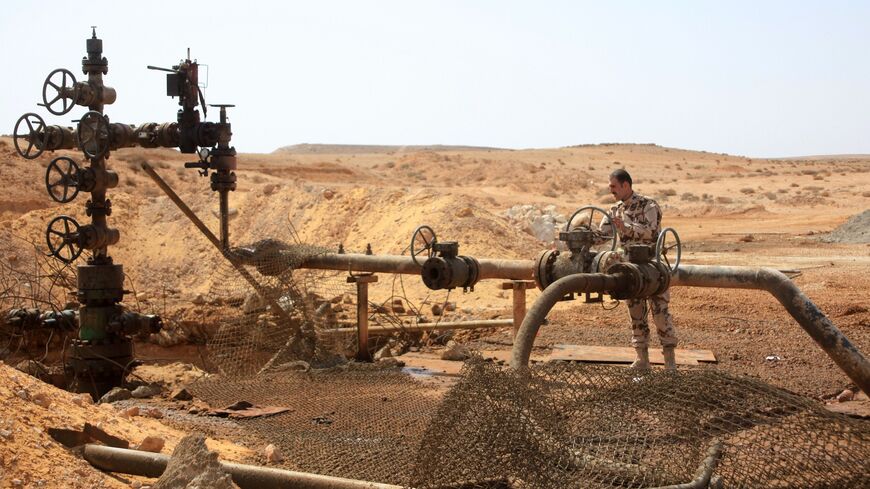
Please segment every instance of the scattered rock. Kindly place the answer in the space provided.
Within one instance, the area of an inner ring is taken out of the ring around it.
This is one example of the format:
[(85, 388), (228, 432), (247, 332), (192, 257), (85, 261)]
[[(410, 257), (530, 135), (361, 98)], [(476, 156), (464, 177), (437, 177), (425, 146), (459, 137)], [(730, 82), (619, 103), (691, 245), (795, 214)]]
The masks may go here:
[(845, 402), (853, 400), (854, 396), (854, 392), (850, 389), (844, 389), (836, 398), (838, 402)]
[(447, 343), (446, 348), (441, 355), (441, 359), (453, 361), (464, 361), (471, 357), (471, 351), (466, 347), (452, 340)]
[(115, 387), (108, 392), (100, 398), (99, 403), (111, 403), (119, 401), (126, 400), (132, 398), (132, 394), (130, 390), (120, 387)]
[(146, 436), (142, 441), (136, 448), (137, 450), (151, 452), (156, 453), (160, 453), (164, 447), (165, 443), (164, 439), (159, 437), (153, 436)]
[(175, 388), (170, 394), (170, 398), (174, 400), (181, 401), (188, 401), (193, 399), (193, 397), (189, 391), (186, 388), (180, 387)]
[(0, 429), (0, 438), (7, 440), (11, 439), (12, 435), (12, 431), (10, 430), (4, 429)]
[(154, 397), (160, 394), (162, 390), (160, 386), (152, 384), (150, 385), (143, 385), (138, 387), (131, 392), (131, 396), (138, 399)]
[(756, 240), (752, 234), (748, 234), (746, 235), (745, 235), (740, 238), (739, 239), (740, 242), (752, 242)]
[(454, 302), (446, 302), (444, 307), (446, 311), (455, 311), (456, 309), (456, 303)]
[(157, 419), (160, 419), (164, 417), (163, 413), (160, 409), (156, 408), (150, 408), (143, 411), (141, 411), (141, 415), (146, 416)]
[(202, 294), (198, 294), (191, 302), (195, 305), (202, 305), (206, 304), (206, 300), (204, 296)]
[(31, 397), (31, 401), (38, 405), (48, 409), (51, 405), (51, 401), (48, 396), (43, 393), (37, 393)]
[(399, 359), (391, 357), (387, 357), (377, 360), (383, 366), (395, 368), (400, 368), (405, 366), (405, 362), (404, 362)]
[(392, 300), (391, 307), (392, 313), (400, 314), (404, 314), (406, 311), (403, 300), (399, 298)]
[(123, 415), (127, 417), (135, 417), (140, 415), (140, 408), (137, 406), (133, 406), (129, 408), (128, 408), (123, 411), (122, 412)]
[(335, 193), (333, 190), (329, 189), (325, 189), (322, 191), (322, 195), (326, 200), (330, 200), (335, 197)]
[(443, 313), (443, 308), (441, 304), (433, 304), (431, 310), (433, 315), (438, 316), (442, 315)]
[(21, 389), (16, 391), (16, 395), (23, 400), (28, 401), (30, 400), (30, 396), (29, 392), (25, 389)]
[(373, 361), (380, 361), (392, 357), (391, 346), (388, 344), (376, 351), (373, 357)]
[(273, 444), (270, 444), (265, 447), (264, 452), (266, 459), (269, 463), (278, 463), (283, 460), (283, 456), (280, 450)]
[(456, 212), (455, 216), (461, 218), (468, 217), (473, 217), (474, 215), (472, 209), (468, 207), (465, 207)]
[(78, 406), (93, 405), (94, 403), (93, 398), (88, 394), (79, 394), (72, 397), (72, 402)]
[(276, 189), (276, 185), (274, 184), (267, 184), (263, 186), (262, 191), (263, 195), (267, 195), (266, 196), (270, 195), (274, 193)]
[(230, 475), (225, 473), (219, 464), (217, 454), (209, 451), (206, 446), (204, 436), (200, 434), (191, 434), (182, 439), (176, 447), (164, 472), (154, 485), (152, 489), (237, 489)]

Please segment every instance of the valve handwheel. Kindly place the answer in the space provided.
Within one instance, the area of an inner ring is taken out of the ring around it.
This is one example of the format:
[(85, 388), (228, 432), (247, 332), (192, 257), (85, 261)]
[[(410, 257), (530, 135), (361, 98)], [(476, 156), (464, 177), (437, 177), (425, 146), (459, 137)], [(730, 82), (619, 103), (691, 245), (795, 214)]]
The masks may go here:
[(89, 111), (80, 119), (77, 129), (77, 136), (79, 147), (82, 150), (86, 157), (92, 160), (104, 156), (109, 149), (109, 123), (107, 118), (99, 112), (95, 111)]
[[(55, 115), (63, 115), (68, 113), (75, 106), (75, 102), (78, 97), (78, 87), (75, 77), (72, 72), (66, 69), (61, 68), (53, 71), (45, 79), (42, 92), (43, 104), (49, 112)], [(58, 104), (60, 105), (59, 111), (54, 107)], [(50, 88), (55, 91), (50, 94)], [(54, 96), (49, 101), (49, 95)], [(59, 80), (57, 75), (60, 75)]]
[(410, 249), (411, 257), (415, 264), (422, 267), (422, 263), (416, 257), (425, 251), (427, 254), (427, 258), (431, 257), (434, 253), (433, 248), (437, 242), (437, 238), (433, 229), (427, 225), (421, 225), (416, 228), (412, 235)]
[[(26, 113), (19, 118), (15, 125), (13, 135), (13, 143), (18, 154), (25, 159), (35, 159), (43, 153), (44, 149), (44, 142), (39, 139), (45, 136), (45, 130), (46, 126), (44, 121), (38, 114), (32, 113)], [(27, 141), (26, 149), (22, 149), (22, 145), (19, 141), (21, 140)], [(27, 126), (23, 128), (22, 123)], [(22, 132), (26, 129), (26, 133)]]
[(67, 264), (72, 263), (75, 259), (79, 257), (83, 250), (79, 243), (79, 237), (80, 225), (72, 218), (64, 215), (54, 218), (49, 224), (46, 233), (46, 238), (51, 257), (52, 256)]
[[(616, 227), (609, 213), (600, 207), (592, 206), (583, 206), (573, 213), (566, 223), (565, 228), (566, 232), (570, 231), (572, 223), (577, 216), (586, 211), (590, 211), (588, 221), (575, 225), (575, 229), (582, 226), (592, 231), (592, 234), (595, 239), (602, 242), (610, 241), (610, 251), (615, 251), (617, 247), (617, 240), (618, 236)], [(601, 229), (596, 229), (598, 225), (595, 221), (594, 217), (596, 213), (602, 214), (602, 219), (597, 222), (601, 223), (605, 217), (607, 223), (612, 231), (608, 234), (603, 233)]]
[[(681, 259), (681, 242), (679, 236), (674, 228), (668, 227), (661, 231), (657, 239), (655, 251), (656, 259), (656, 263), (664, 263), (672, 275), (678, 269)], [(668, 257), (668, 252), (673, 249), (677, 249), (673, 265)], [(668, 245), (668, 234), (672, 234), (674, 243)]]
[(45, 180), (46, 188), (51, 198), (55, 201), (61, 203), (68, 203), (75, 199), (79, 192), (80, 176), (81, 170), (74, 160), (68, 157), (58, 157), (51, 161), (46, 171)]

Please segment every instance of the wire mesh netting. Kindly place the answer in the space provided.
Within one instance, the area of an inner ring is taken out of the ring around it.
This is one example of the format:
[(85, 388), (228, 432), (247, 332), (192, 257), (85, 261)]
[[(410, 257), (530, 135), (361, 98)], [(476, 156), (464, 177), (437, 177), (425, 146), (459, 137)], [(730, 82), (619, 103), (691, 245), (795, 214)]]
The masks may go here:
[(416, 381), (399, 370), (363, 364), (352, 364), (341, 368), (304, 372), (273, 372), (251, 379), (208, 377), (191, 386), (192, 394), (214, 406), (225, 406), (243, 400), (259, 405), (286, 406), (292, 411), (265, 418), (243, 419), (238, 421), (246, 432), (278, 447), (284, 456), (283, 468), (348, 478), (402, 484), (410, 480), (413, 462), (424, 431), (437, 407), (441, 392), (436, 388)]
[(332, 304), (341, 301), (350, 290), (344, 278), (337, 273), (297, 269), (307, 257), (326, 252), (325, 248), (300, 243), (292, 227), (288, 227), (283, 239), (272, 238), (233, 248), (214, 270), (209, 294), (213, 317), (220, 328), (208, 341), (210, 359), (221, 373), (227, 376), (250, 376), (289, 362), (301, 361), (319, 366), (328, 366), (343, 362), (343, 353), (329, 338), (318, 338), (318, 331), (337, 327), (340, 320), (349, 321), (349, 316), (339, 318)]
[[(349, 271), (317, 270), (299, 268), (307, 258), (332, 251), (324, 247), (301, 243), (291, 224), (284, 228), (270, 230), (270, 238), (231, 248), (213, 270), (208, 300), (210, 319), (219, 328), (208, 340), (209, 359), (223, 375), (243, 377), (254, 375), (286, 363), (302, 361), (317, 367), (334, 366), (355, 355), (358, 349), (356, 332), (357, 310), (355, 285), (348, 281)], [(435, 303), (431, 291), (419, 302), (408, 297), (402, 276), (397, 274), (383, 274), (389, 277), (381, 282), (391, 285), (391, 295), (381, 303), (369, 301), (369, 324), (389, 326), (408, 339), (419, 340), (422, 334), (404, 332), (405, 325), (440, 324), (443, 312), (434, 320), (426, 320), (422, 305)], [(450, 295), (447, 290), (442, 301), (437, 301), (437, 308), (442, 311), (448, 308)], [(394, 310), (393, 302), (401, 303), (401, 311)], [(378, 346), (377, 341), (371, 340), (369, 347)]]
[(433, 487), (463, 483), (468, 487), (487, 487), (490, 480), (508, 481), (520, 487), (662, 487), (696, 481), (698, 487), (802, 487), (833, 488), (856, 487), (867, 482), (870, 432), (866, 423), (828, 412), (819, 405), (761, 382), (704, 369), (677, 372), (657, 371), (642, 374), (620, 367), (562, 363), (544, 364), (525, 373), (501, 368), (478, 361), (467, 365), (462, 380), (445, 398), (421, 444), (412, 486)]
[(540, 488), (668, 487), (693, 482), (693, 487), (763, 488), (846, 488), (867, 487), (870, 429), (867, 422), (832, 413), (811, 401), (753, 379), (736, 377), (711, 369), (641, 373), (620, 367), (567, 363), (545, 363), (522, 373), (477, 359), (467, 362), (458, 381), (448, 392), (417, 382), (396, 369), (341, 369), (320, 373), (291, 372), (244, 379), (209, 378), (193, 386), (194, 394), (213, 405), (227, 405), (239, 400), (291, 407), (291, 413), (241, 422), (244, 427), (286, 452), (286, 468), (323, 474), (421, 488), (452, 487), (475, 488), (509, 487)]

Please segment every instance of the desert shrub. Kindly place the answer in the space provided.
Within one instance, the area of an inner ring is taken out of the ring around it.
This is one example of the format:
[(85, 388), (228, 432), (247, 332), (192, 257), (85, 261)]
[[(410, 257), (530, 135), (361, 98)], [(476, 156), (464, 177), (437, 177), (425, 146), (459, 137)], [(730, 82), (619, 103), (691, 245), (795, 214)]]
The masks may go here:
[(724, 204), (729, 204), (733, 202), (733, 199), (730, 197), (724, 196), (720, 196), (715, 199), (717, 203)]
[(386, 168), (391, 169), (395, 167), (395, 162), (393, 161), (389, 161), (385, 164)]
[(791, 182), (790, 187), (799, 187), (800, 185), (796, 183), (792, 183)]
[(767, 199), (772, 200), (776, 200), (777, 198), (777, 197), (776, 193), (768, 191), (769, 192), (765, 192), (764, 195)]
[(751, 188), (747, 187), (745, 188), (741, 188), (740, 191), (741, 193), (746, 194), (751, 194), (755, 193), (755, 190)]
[(699, 197), (692, 193), (688, 192), (684, 193), (680, 196), (681, 200), (686, 201), (692, 202), (700, 200), (699, 199)]
[(830, 192), (826, 190), (822, 192), (821, 193), (820, 195), (824, 197), (828, 197), (830, 196)]
[(818, 174), (817, 174), (813, 176), (813, 180), (822, 180), (825, 178), (822, 175)]
[(704, 183), (711, 183), (715, 180), (711, 177), (706, 177), (701, 181)]
[(660, 191), (661, 194), (667, 196), (674, 196), (678, 193), (672, 188), (668, 188)]
[(813, 169), (802, 169), (800, 173), (806, 175), (814, 175), (818, 173), (818, 171)]

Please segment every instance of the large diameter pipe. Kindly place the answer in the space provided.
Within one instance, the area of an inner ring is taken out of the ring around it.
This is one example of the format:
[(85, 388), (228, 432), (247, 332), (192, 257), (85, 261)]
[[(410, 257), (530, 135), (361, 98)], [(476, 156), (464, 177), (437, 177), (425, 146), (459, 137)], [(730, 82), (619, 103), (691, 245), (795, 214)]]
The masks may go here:
[[(315, 474), (224, 462), (220, 462), (222, 470), (231, 475), (234, 482), (242, 489), (281, 489), (291, 487), (295, 489), (402, 489), (402, 486), (319, 475)], [(100, 445), (88, 444), (84, 447), (83, 457), (94, 466), (102, 470), (155, 478), (160, 476), (165, 470), (170, 459), (167, 455), (141, 451), (109, 447)]]
[(870, 393), (870, 362), (825, 315), (786, 275), (774, 269), (764, 268), (683, 265), (676, 271), (671, 280), (671, 286), (685, 286), (765, 290), (775, 297), (798, 323), (862, 391)]
[(552, 308), (558, 302), (571, 293), (588, 292), (604, 292), (623, 289), (629, 286), (626, 282), (628, 277), (624, 275), (604, 274), (575, 274), (556, 280), (545, 289), (527, 312), (526, 316), (515, 337), (512, 353), (511, 368), (518, 369), (527, 367), (537, 333)]
[[(378, 273), (387, 273), (419, 275), (422, 267), (415, 263), (410, 256), (394, 255), (376, 255), (354, 254), (326, 253), (306, 258), (298, 268), (333, 270)], [(476, 259), (479, 265), (479, 279), (533, 280), (534, 275), (534, 260), (527, 260)]]

